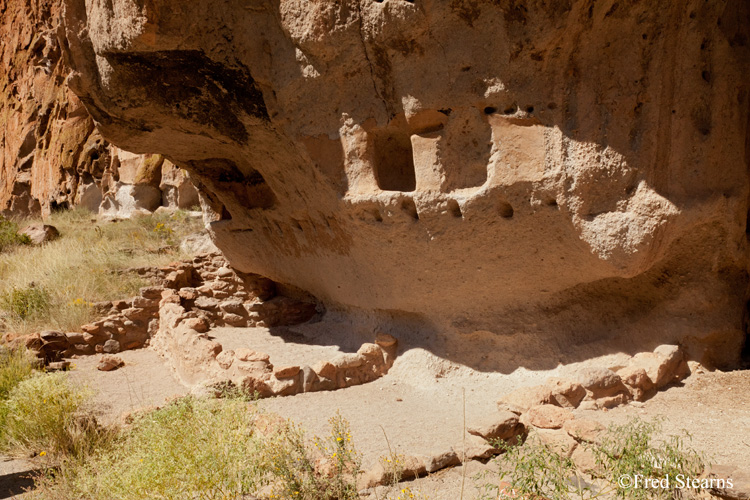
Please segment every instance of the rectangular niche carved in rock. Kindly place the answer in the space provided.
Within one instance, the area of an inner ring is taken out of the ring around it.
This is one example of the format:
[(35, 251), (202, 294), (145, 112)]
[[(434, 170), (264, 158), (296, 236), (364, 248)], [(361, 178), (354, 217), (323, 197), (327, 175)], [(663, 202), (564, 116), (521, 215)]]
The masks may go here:
[(380, 190), (410, 192), (416, 189), (416, 179), (412, 147), (409, 131), (396, 127), (391, 128), (374, 130), (370, 132), (374, 175)]

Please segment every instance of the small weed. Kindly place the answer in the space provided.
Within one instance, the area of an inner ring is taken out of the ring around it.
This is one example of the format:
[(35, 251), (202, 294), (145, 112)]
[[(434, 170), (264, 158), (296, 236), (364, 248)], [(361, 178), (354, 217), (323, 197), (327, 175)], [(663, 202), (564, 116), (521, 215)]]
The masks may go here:
[[(683, 436), (670, 436), (665, 440), (654, 443), (653, 435), (662, 429), (659, 421), (647, 422), (637, 419), (633, 419), (624, 425), (611, 427), (599, 445), (590, 446), (599, 467), (597, 476), (616, 488), (615, 494), (617, 498), (640, 499), (658, 498), (663, 499), (679, 498), (682, 492), (678, 490), (679, 482), (675, 480), (679, 476), (696, 478), (706, 466), (706, 458), (688, 447), (686, 443), (690, 441), (690, 435), (685, 432)], [(661, 485), (657, 488), (644, 488), (634, 487), (627, 483), (622, 484), (618, 481), (624, 477), (635, 478), (636, 476), (653, 480)]]
[(43, 315), (48, 312), (50, 299), (49, 293), (43, 289), (32, 284), (28, 286), (19, 288), (12, 288), (0, 296), (0, 308), (6, 311), (13, 319), (24, 320), (37, 317)]
[(314, 448), (309, 446), (301, 429), (290, 423), (277, 435), (275, 444), (269, 446), (271, 467), (276, 478), (275, 495), (279, 498), (299, 498), (305, 500), (354, 500), (358, 498), (356, 479), (360, 469), (360, 458), (354, 448), (348, 423), (338, 414), (329, 420), (331, 433), (327, 440), (313, 439)]
[[(524, 443), (520, 441), (510, 444), (500, 439), (494, 445), (504, 453), (497, 460), (499, 467), (499, 483), (488, 483), (484, 485), (485, 499), (494, 498), (506, 498), (509, 493), (520, 498), (547, 498), (551, 500), (567, 500), (575, 495), (585, 499), (584, 492), (577, 481), (571, 479), (576, 477), (577, 470), (574, 462), (547, 444), (536, 433), (531, 433)], [(512, 492), (507, 491), (506, 477), (512, 488)]]

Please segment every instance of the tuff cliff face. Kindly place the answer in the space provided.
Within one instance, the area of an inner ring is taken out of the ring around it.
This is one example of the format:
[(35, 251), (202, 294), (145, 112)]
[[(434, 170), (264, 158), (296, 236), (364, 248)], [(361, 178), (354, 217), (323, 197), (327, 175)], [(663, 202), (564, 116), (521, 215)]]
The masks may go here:
[(63, 48), (74, 72), (69, 82), (108, 140), (133, 152), (159, 152), (196, 178), (213, 238), (236, 268), (305, 289), (333, 308), (432, 327), (449, 344), (466, 332), (481, 336), (491, 348), (512, 350), (518, 357), (551, 356), (550, 363), (580, 358), (576, 351), (636, 350), (671, 341), (684, 343), (693, 357), (724, 364), (736, 363), (745, 334), (749, 144), (750, 5), (742, 0), (673, 2), (474, 0), (391, 0), (206, 2), (67, 0)]
[(2, 48), (0, 58), (0, 214), (16, 217), (46, 215), (52, 210), (82, 205), (110, 216), (129, 216), (136, 209), (152, 210), (162, 205), (188, 208), (198, 203), (197, 193), (181, 171), (159, 156), (131, 154), (114, 147), (96, 130), (94, 122), (79, 99), (68, 88), (66, 78), (71, 71), (64, 63), (58, 40), (59, 24), (63, 8), (61, 0), (5, 0), (0, 2)]
[(0, 81), (0, 209), (3, 213), (21, 216), (41, 213), (43, 200), (46, 210), (72, 202), (77, 187), (76, 179), (79, 173), (94, 176), (99, 168), (98, 156), (102, 151), (103, 139), (95, 130), (93, 121), (75, 95), (68, 90), (64, 82), (69, 70), (63, 65), (61, 52), (57, 41), (56, 22), (61, 10), (60, 2), (40, 0), (31, 2), (5, 1), (0, 3), (2, 46), (0, 65), (3, 69)]

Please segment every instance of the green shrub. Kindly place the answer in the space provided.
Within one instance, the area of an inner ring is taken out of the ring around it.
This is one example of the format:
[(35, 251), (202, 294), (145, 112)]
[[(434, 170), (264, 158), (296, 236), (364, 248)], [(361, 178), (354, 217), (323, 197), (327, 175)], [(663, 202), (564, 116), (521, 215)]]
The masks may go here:
[[(590, 447), (596, 458), (599, 469), (598, 476), (615, 488), (616, 498), (640, 499), (655, 498), (671, 499), (680, 496), (678, 476), (695, 478), (704, 470), (706, 459), (687, 446), (686, 442), (690, 440), (690, 435), (685, 432), (683, 436), (672, 435), (656, 443), (653, 436), (661, 430), (659, 421), (647, 422), (637, 419), (632, 419), (627, 424), (611, 427), (598, 445)], [(634, 477), (638, 475), (661, 483), (659, 488), (633, 487), (631, 485), (621, 486), (618, 481), (621, 477)]]
[(18, 245), (24, 245), (32, 243), (27, 235), (18, 233), (18, 225), (12, 221), (0, 216), (0, 251), (2, 251), (6, 248)]
[[(696, 478), (705, 469), (705, 458), (687, 446), (685, 436), (669, 436), (661, 441), (654, 437), (661, 429), (659, 422), (646, 422), (636, 418), (623, 425), (610, 427), (598, 443), (584, 443), (580, 444), (592, 453), (596, 460), (596, 469), (587, 473), (582, 472), (563, 450), (547, 443), (534, 432), (530, 433), (525, 442), (510, 444), (500, 441), (495, 445), (504, 452), (495, 460), (498, 467), (495, 481), (487, 482), (480, 486), (484, 493), (483, 498), (544, 498), (552, 500), (611, 498), (634, 499), (664, 499), (683, 498), (690, 493), (699, 493), (698, 488), (691, 491), (679, 490), (678, 476)], [(652, 486), (647, 488), (643, 484), (644, 478), (648, 478)], [(654, 482), (669, 478), (658, 487), (653, 486)], [(641, 485), (631, 482), (637, 476)]]
[(25, 320), (43, 315), (48, 312), (50, 299), (49, 294), (45, 289), (31, 285), (20, 288), (14, 287), (0, 295), (0, 309), (4, 310), (15, 320)]
[(80, 414), (81, 407), (87, 397), (83, 391), (72, 386), (63, 372), (55, 374), (37, 374), (18, 383), (10, 392), (7, 399), (0, 403), (3, 423), (0, 433), (0, 450), (16, 453), (49, 454), (76, 454), (91, 444), (89, 430), (93, 430), (93, 423)]
[(325, 441), (316, 437), (313, 441), (314, 447), (310, 446), (301, 430), (292, 424), (287, 424), (265, 448), (270, 454), (271, 468), (277, 480), (275, 491), (279, 498), (299, 498), (305, 500), (354, 500), (358, 498), (356, 480), (360, 466), (360, 458), (352, 445), (349, 425), (339, 414), (330, 419), (331, 433)]

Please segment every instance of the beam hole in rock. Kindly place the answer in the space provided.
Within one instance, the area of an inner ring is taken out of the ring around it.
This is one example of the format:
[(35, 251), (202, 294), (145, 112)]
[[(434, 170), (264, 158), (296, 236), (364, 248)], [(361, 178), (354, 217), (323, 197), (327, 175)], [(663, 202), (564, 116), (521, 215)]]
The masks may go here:
[(462, 218), (462, 212), (460, 207), (457, 201), (452, 199), (448, 201), (448, 211), (453, 217), (458, 218)]
[(410, 198), (406, 198), (401, 202), (401, 206), (402, 210), (415, 220), (419, 220), (419, 217), (415, 202)]
[(393, 191), (410, 192), (416, 189), (416, 178), (412, 146), (410, 135), (406, 130), (396, 127), (391, 127), (387, 129), (380, 129), (372, 132), (373, 161), (374, 174), (379, 188), (385, 191)]
[(227, 210), (225, 206), (221, 205), (221, 211), (219, 220), (223, 221), (228, 220), (232, 220), (232, 218), (231, 213)]
[(498, 212), (500, 216), (507, 219), (512, 218), (514, 214), (514, 210), (510, 203), (502, 200), (498, 204)]

